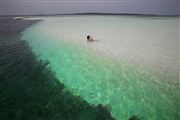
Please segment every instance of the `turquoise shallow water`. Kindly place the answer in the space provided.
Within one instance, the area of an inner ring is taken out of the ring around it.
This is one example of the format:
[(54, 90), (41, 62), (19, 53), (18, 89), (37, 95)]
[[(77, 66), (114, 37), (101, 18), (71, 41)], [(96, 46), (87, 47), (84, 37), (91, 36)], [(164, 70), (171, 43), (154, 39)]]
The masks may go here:
[(70, 91), (74, 94), (81, 97), (88, 102), (92, 104), (102, 104), (106, 106), (110, 109), (112, 116), (119, 120), (126, 120), (133, 115), (137, 116), (141, 119), (148, 120), (174, 120), (178, 119), (178, 89), (177, 85), (170, 81), (174, 78), (171, 78), (166, 75), (162, 75), (154, 74), (153, 71), (148, 71), (144, 69), (136, 69), (136, 65), (130, 63), (126, 63), (121, 61), (115, 60), (103, 55), (89, 51), (89, 49), (84, 46), (71, 42), (63, 38), (52, 35), (43, 30), (44, 26), (41, 22), (26, 30), (23, 34), (22, 39), (26, 40), (32, 48), (33, 52), (35, 53), (39, 60), (47, 60), (51, 63), (47, 66), (55, 73), (56, 76), (67, 88)]

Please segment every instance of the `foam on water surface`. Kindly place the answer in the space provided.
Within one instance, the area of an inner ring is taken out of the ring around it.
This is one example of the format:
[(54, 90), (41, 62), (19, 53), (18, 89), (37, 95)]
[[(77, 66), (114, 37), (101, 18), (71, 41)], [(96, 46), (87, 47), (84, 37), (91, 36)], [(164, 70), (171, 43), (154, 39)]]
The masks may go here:
[[(119, 120), (125, 120), (134, 115), (138, 116), (142, 119), (161, 120), (177, 119), (178, 115), (177, 107), (178, 103), (178, 82), (177, 73), (178, 65), (177, 52), (178, 47), (176, 41), (178, 44), (178, 19), (156, 19), (120, 17), (90, 16), (92, 17), (67, 17), (45, 18), (45, 20), (33, 26), (25, 31), (22, 38), (28, 42), (32, 49), (39, 59), (47, 60), (51, 63), (47, 66), (53, 71), (54, 71), (57, 77), (72, 93), (81, 97), (88, 102), (92, 104), (102, 104), (108, 106), (110, 109), (112, 116)], [(98, 41), (91, 43), (86, 42), (86, 34), (92, 34)]]

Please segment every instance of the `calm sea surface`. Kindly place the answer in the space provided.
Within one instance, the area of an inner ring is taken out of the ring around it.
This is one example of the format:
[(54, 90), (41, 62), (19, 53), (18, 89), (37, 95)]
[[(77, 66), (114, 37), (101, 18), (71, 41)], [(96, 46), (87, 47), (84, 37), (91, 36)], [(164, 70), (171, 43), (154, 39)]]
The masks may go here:
[[(79, 96), (89, 103), (92, 104), (102, 104), (110, 109), (111, 115), (118, 120), (126, 120), (132, 116), (136, 116), (143, 120), (177, 120), (179, 116), (178, 106), (179, 104), (178, 70), (179, 63), (178, 59), (179, 31), (178, 32), (179, 18), (161, 17), (140, 17), (96, 16), (87, 16), (85, 17), (80, 16), (76, 17), (47, 17), (42, 21), (25, 30), (21, 39), (25, 40), (39, 60), (44, 60), (49, 61), (48, 68), (53, 71), (58, 80), (75, 96)], [(86, 34), (91, 34), (97, 41), (90, 43), (86, 42)]]
[(101, 105), (94, 106), (89, 104), (80, 97), (73, 95), (69, 91), (62, 83), (60, 83), (56, 76), (48, 66), (49, 62), (48, 60), (42, 60), (39, 56), (32, 52), (32, 46), (24, 40), (20, 39), (24, 30), (28, 27), (37, 22), (38, 21), (27, 20), (15, 20), (12, 18), (4, 17), (0, 17), (0, 119), (3, 120), (58, 120), (98, 120), (102, 119), (115, 120), (111, 116), (109, 111)]

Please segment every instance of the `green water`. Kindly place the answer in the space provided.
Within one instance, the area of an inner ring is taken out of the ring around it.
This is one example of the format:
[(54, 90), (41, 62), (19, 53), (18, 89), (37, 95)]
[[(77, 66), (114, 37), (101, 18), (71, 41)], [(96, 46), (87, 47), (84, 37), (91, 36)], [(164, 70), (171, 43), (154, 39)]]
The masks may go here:
[(56, 37), (52, 35), (41, 29), (43, 24), (41, 22), (24, 31), (22, 39), (26, 40), (32, 48), (33, 52), (35, 53), (39, 60), (47, 60), (51, 63), (47, 66), (55, 73), (56, 76), (67, 88), (70, 91), (75, 95), (79, 96), (91, 104), (102, 104), (108, 107), (111, 112), (111, 115), (118, 120), (126, 120), (130, 117), (134, 115), (138, 117), (143, 120), (178, 120), (178, 93), (177, 86), (170, 80), (174, 78), (168, 78), (167, 75), (159, 75), (152, 72), (144, 69), (136, 69), (136, 65), (131, 64), (116, 60), (111, 59), (110, 57), (89, 51), (89, 49), (84, 46), (71, 42), (60, 37)]

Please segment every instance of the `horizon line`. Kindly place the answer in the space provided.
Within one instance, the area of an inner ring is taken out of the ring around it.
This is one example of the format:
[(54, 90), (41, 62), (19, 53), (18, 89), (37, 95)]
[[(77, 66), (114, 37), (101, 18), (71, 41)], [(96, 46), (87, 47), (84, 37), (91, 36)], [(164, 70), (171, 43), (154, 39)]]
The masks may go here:
[(9, 14), (5, 15), (0, 15), (1, 16), (51, 16), (56, 15), (54, 16), (59, 15), (137, 15), (152, 16), (175, 16), (180, 17), (180, 15), (170, 15), (166, 14), (168, 15), (156, 14), (148, 14), (134, 13), (106, 13), (92, 12), (87, 12), (83, 13), (64, 13), (60, 14), (62, 13), (52, 14), (51, 13), (45, 14), (41, 13), (43, 14), (26, 14), (28, 15), (24, 14), (19, 14), (15, 15), (11, 14), (7, 15)]

